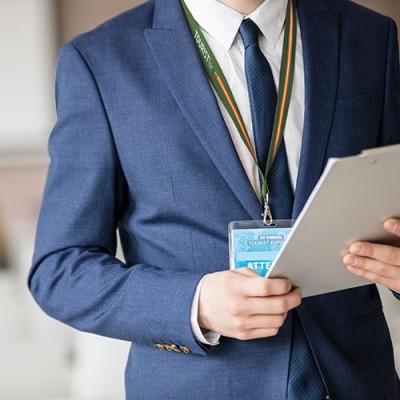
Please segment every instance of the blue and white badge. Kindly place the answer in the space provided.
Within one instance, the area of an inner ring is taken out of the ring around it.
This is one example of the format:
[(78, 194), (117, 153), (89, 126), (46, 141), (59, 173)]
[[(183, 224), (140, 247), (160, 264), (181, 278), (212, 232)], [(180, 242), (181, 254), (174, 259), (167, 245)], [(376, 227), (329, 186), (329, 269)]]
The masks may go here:
[(229, 227), (230, 269), (249, 267), (263, 277), (268, 277), (269, 273), (273, 267), (273, 263), (289, 235), (295, 220), (274, 220), (273, 225), (267, 226), (261, 221), (230, 222)]

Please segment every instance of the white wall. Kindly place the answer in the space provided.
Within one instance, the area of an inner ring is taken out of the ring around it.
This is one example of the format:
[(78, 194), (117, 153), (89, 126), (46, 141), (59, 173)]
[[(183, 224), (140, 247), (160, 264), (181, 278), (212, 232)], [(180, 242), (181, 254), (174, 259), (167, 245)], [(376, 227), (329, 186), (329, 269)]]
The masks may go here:
[(54, 120), (53, 105), (53, 72), (57, 41), (54, 6), (56, 2), (52, 0), (0, 0), (0, 52), (1, 56), (0, 69), (0, 153), (10, 150), (18, 152), (45, 148), (49, 130)]

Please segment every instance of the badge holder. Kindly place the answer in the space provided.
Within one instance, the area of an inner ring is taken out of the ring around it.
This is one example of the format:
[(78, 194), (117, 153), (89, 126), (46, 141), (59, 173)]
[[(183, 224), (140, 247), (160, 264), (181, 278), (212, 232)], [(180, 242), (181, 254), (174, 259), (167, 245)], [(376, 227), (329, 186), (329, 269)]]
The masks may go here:
[(231, 222), (229, 225), (229, 249), (230, 269), (245, 268), (250, 268), (263, 277), (267, 277), (272, 269), (274, 261), (288, 237), (291, 231), (295, 220), (274, 220), (266, 226), (265, 221), (245, 221)]

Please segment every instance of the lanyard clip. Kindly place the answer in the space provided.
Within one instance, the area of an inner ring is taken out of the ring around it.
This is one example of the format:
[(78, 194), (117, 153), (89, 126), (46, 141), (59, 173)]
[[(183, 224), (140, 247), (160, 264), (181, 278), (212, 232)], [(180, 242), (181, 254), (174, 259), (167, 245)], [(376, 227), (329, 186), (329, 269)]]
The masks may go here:
[(269, 226), (271, 226), (273, 222), (273, 219), (271, 211), (269, 204), (269, 194), (267, 193), (264, 200), (264, 213), (262, 214), (263, 218), (263, 221), (264, 225)]

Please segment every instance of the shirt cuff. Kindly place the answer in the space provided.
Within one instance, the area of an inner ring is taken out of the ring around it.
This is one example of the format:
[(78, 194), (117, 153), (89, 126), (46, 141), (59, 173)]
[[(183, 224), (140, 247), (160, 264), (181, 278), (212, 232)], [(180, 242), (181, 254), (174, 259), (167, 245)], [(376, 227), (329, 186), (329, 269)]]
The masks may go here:
[(195, 338), (198, 342), (207, 345), (211, 346), (215, 346), (219, 344), (220, 335), (212, 331), (206, 330), (202, 330), (199, 325), (198, 321), (198, 317), (199, 299), (201, 287), (205, 278), (208, 275), (205, 275), (199, 282), (196, 288), (193, 298), (191, 308), (190, 318), (191, 328)]

